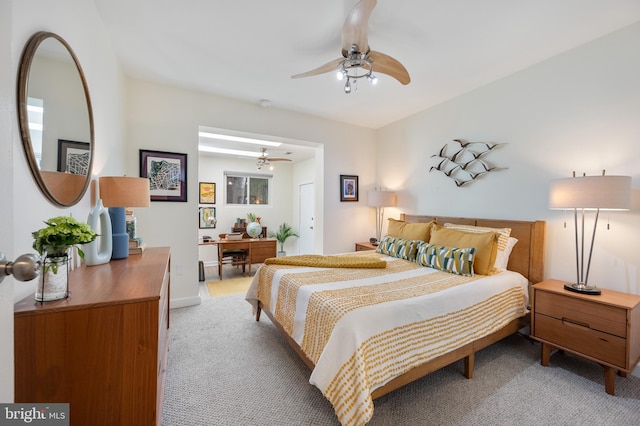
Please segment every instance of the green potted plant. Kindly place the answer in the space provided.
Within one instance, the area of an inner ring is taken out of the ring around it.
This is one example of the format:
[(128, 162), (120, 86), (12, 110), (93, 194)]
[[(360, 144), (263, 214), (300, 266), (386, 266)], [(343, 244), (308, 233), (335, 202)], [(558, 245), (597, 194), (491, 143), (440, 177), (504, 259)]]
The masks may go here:
[(38, 301), (47, 301), (60, 299), (68, 297), (68, 252), (70, 248), (75, 246), (78, 250), (78, 255), (84, 260), (84, 253), (77, 245), (86, 244), (94, 241), (98, 235), (94, 232), (88, 224), (79, 222), (75, 218), (64, 216), (58, 216), (44, 222), (47, 226), (32, 233), (34, 239), (33, 247), (41, 256), (42, 270), (41, 285), (38, 285), (35, 296)]
[(290, 237), (300, 237), (294, 230), (291, 226), (284, 222), (279, 226), (277, 232), (271, 231), (269, 233), (269, 237), (274, 238), (278, 241), (280, 249), (277, 254), (279, 257), (287, 255), (284, 249), (284, 245), (286, 240)]
[(32, 233), (34, 239), (33, 248), (41, 255), (53, 256), (67, 254), (68, 249), (73, 246), (77, 247), (79, 256), (84, 259), (84, 252), (77, 246), (82, 244), (87, 244), (94, 241), (98, 235), (91, 228), (88, 224), (79, 222), (75, 218), (64, 216), (59, 216), (50, 219), (44, 222), (47, 226)]

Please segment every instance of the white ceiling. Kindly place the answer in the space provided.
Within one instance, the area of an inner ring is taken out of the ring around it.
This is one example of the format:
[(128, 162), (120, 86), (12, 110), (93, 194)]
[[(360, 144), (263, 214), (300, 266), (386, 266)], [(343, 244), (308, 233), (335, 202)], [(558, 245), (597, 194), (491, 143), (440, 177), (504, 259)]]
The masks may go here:
[(128, 75), (255, 103), (268, 98), (273, 108), (292, 110), (369, 128), (376, 129), (501, 78), (640, 20), (640, 0), (379, 0), (370, 19), (368, 32), (371, 49), (388, 54), (401, 62), (409, 71), (412, 81), (405, 87), (389, 76), (379, 75), (376, 87), (360, 81), (358, 93), (346, 94), (333, 73), (293, 80), (291, 75), (311, 70), (341, 56), (341, 29), (345, 17), (356, 0), (243, 0), (94, 0), (118, 56)]

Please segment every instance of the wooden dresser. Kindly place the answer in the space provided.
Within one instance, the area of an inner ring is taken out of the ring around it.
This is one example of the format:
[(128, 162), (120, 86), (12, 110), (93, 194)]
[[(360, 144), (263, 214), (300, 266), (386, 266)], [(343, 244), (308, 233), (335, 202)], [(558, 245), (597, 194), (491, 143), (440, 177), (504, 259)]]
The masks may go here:
[(170, 248), (147, 248), (144, 253), (98, 266), (80, 267), (70, 273), (70, 295), (69, 299), (39, 304), (32, 295), (18, 302), (14, 307), (15, 337), (15, 402), (46, 403), (69, 403), (71, 425), (160, 425), (161, 419), (169, 330)]
[(556, 348), (567, 351), (599, 363), (604, 367), (605, 385), (606, 392), (613, 395), (615, 391), (615, 371), (624, 376), (632, 371), (640, 360), (640, 295), (631, 294), (605, 289), (601, 290), (602, 294), (597, 296), (581, 294), (563, 289), (564, 282), (554, 280), (547, 280), (533, 286), (533, 296), (531, 336), (542, 343), (541, 364), (546, 366), (549, 362), (551, 349)]

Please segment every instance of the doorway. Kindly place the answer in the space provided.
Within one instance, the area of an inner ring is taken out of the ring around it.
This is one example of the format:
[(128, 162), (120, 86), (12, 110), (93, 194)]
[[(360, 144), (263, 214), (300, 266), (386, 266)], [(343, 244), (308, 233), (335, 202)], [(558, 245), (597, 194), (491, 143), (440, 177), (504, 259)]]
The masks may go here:
[(314, 201), (315, 197), (314, 187), (313, 183), (299, 184), (299, 231), (298, 248), (300, 254), (312, 254), (314, 251), (314, 224), (314, 213), (315, 205)]

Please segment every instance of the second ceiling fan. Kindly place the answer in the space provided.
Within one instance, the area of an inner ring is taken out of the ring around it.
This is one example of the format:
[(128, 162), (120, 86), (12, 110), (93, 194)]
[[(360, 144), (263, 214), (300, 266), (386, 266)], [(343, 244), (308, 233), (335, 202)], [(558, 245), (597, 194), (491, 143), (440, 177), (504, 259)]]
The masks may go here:
[(398, 61), (390, 56), (383, 53), (371, 50), (368, 43), (367, 30), (369, 17), (377, 3), (377, 0), (360, 0), (349, 13), (343, 25), (342, 34), (342, 57), (334, 60), (310, 71), (294, 75), (291, 78), (308, 77), (334, 71), (338, 73), (338, 79), (346, 78), (345, 93), (352, 93), (352, 82), (357, 92), (357, 79), (366, 78), (375, 84), (376, 78), (372, 71), (391, 76), (404, 85), (410, 83), (410, 76), (405, 67)]
[(285, 158), (272, 157), (268, 157), (267, 148), (262, 147), (264, 148), (260, 148), (261, 154), (257, 159), (256, 165), (258, 170), (262, 170), (262, 167), (269, 166), (270, 166), (270, 162), (283, 161), (292, 161), (291, 159)]

